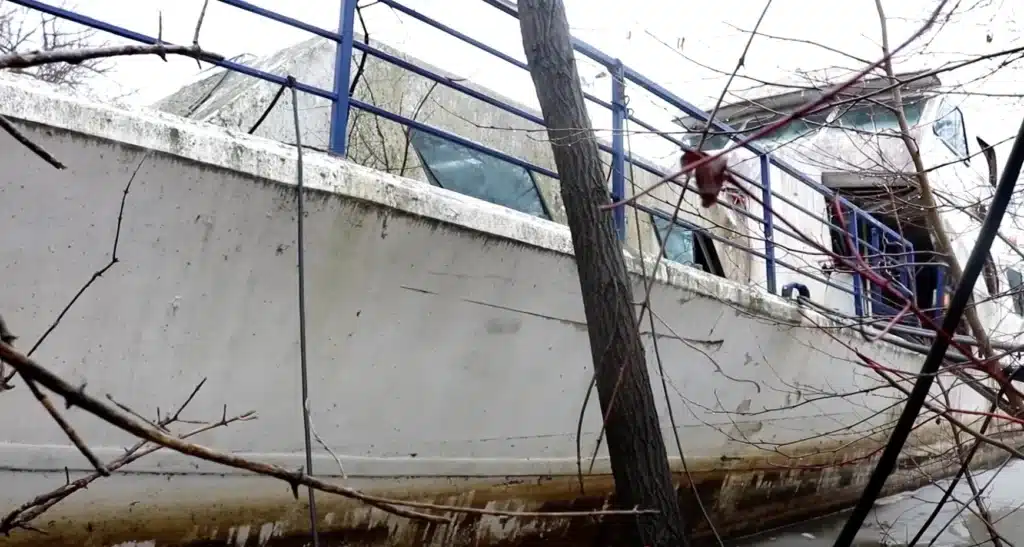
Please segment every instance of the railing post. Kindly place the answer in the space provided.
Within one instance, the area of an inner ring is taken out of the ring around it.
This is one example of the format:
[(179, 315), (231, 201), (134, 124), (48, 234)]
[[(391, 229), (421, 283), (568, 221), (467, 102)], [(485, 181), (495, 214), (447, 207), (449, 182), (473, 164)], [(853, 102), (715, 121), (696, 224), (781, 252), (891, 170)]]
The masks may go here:
[(331, 111), (329, 149), (331, 153), (342, 156), (346, 156), (347, 148), (347, 131), (349, 112), (349, 89), (351, 77), (351, 64), (353, 44), (354, 22), (357, 0), (341, 0), (340, 18), (338, 32), (341, 36), (341, 40), (337, 43), (334, 76), (334, 99)]
[(915, 254), (913, 244), (905, 240), (902, 244), (903, 255), (903, 259), (901, 271), (901, 278), (902, 282), (909, 292), (909, 297), (916, 302), (916, 288), (915, 265), (913, 265), (915, 260)]
[[(852, 275), (855, 310), (856, 316), (861, 317), (865, 315), (863, 296), (862, 276), (855, 267)], [(848, 225), (853, 244), (851, 251), (851, 256), (855, 261), (860, 252), (859, 225), (859, 216), (855, 210), (850, 210), (851, 219)]]
[[(625, 168), (624, 129), (627, 112), (625, 102), (625, 78), (624, 67), (621, 61), (616, 59), (613, 66), (607, 67), (611, 72), (612, 88), (611, 92), (612, 116), (612, 154), (611, 175), (612, 184), (611, 193), (613, 201), (619, 201), (625, 197)], [(625, 215), (625, 205), (613, 208), (613, 216), (616, 232), (620, 241), (624, 241), (626, 236)]]
[[(868, 249), (869, 257), (868, 263), (872, 270), (884, 278), (892, 279), (892, 274), (886, 262), (886, 255), (881, 233), (877, 226), (871, 225), (870, 232), (869, 244), (871, 248)], [(885, 311), (881, 306), (885, 306), (883, 298), (884, 292), (880, 285), (873, 283), (869, 279), (867, 283), (868, 287), (868, 300), (871, 305), (871, 315), (876, 316)]]
[(773, 233), (773, 217), (770, 166), (770, 157), (763, 153), (760, 157), (760, 174), (762, 190), (763, 218), (766, 271), (767, 291), (775, 295), (777, 285)]

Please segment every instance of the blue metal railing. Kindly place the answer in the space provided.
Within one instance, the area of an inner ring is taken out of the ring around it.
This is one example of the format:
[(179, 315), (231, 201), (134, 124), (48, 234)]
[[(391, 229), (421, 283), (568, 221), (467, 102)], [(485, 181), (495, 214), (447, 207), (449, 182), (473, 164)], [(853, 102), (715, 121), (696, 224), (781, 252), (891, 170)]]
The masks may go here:
[[(876, 286), (866, 282), (854, 271), (852, 288), (836, 283), (829, 278), (788, 263), (778, 257), (777, 233), (800, 240), (802, 236), (776, 221), (773, 205), (777, 200), (824, 224), (832, 232), (852, 236), (855, 246), (870, 263), (885, 271), (893, 271), (901, 291), (912, 298), (914, 294), (913, 245), (894, 230), (759, 145), (751, 143), (744, 146), (759, 158), (760, 181), (735, 174), (760, 191), (763, 204), (760, 218), (745, 209), (722, 203), (741, 216), (755, 220), (763, 226), (764, 253), (743, 247), (709, 233), (710, 238), (764, 259), (766, 272), (765, 284), (769, 292), (778, 294), (778, 268), (782, 267), (852, 295), (857, 316), (869, 314), (864, 303), (871, 298), (873, 315), (889, 314)], [(300, 91), (332, 101), (329, 148), (334, 154), (345, 155), (349, 111), (356, 108), (557, 180), (557, 173), (452, 133), (388, 111), (350, 96), (352, 50), (357, 50), (464, 94), (518, 117), (543, 126), (543, 119), (535, 113), (507, 104), (484, 93), (367, 44), (355, 41), (353, 24), (356, 12), (356, 0), (341, 0), (339, 31), (334, 32), (291, 18), (242, 0), (217, 0), (223, 3), (333, 41), (337, 43), (334, 85), (330, 91), (298, 82), (294, 86)], [(660, 136), (681, 149), (688, 148), (683, 142), (632, 115), (626, 105), (627, 84), (631, 83), (671, 106), (702, 122), (708, 122), (710, 116), (653, 81), (585, 42), (574, 38), (573, 46), (577, 52), (606, 68), (611, 77), (611, 103), (585, 92), (586, 100), (612, 111), (612, 132), (611, 144), (599, 143), (599, 148), (611, 155), (611, 195), (617, 200), (625, 197), (626, 165), (631, 165), (659, 177), (666, 175), (662, 169), (628, 153), (623, 138), (627, 121)], [(838, 200), (846, 220), (846, 230), (772, 189), (770, 172), (773, 166), (824, 196), (827, 201)], [(37, 0), (9, 0), (14, 3), (134, 41), (149, 44), (159, 43), (155, 38)], [(377, 0), (395, 10), (458, 39), (522, 70), (528, 70), (526, 64), (442, 23), (401, 4), (398, 0)], [(224, 59), (215, 65), (280, 85), (288, 85), (287, 78)], [(506, 0), (480, 0), (509, 15), (518, 18), (516, 6)], [(625, 208), (619, 206), (612, 212), (619, 238), (625, 238)], [(709, 129), (727, 135), (738, 135), (736, 131), (721, 122), (711, 120)], [(636, 204), (635, 208), (650, 214), (671, 218), (665, 211)], [(869, 227), (871, 235), (866, 242), (859, 235), (862, 222)], [(934, 301), (941, 304), (943, 295), (941, 282)], [(882, 264), (883, 258), (895, 264)]]

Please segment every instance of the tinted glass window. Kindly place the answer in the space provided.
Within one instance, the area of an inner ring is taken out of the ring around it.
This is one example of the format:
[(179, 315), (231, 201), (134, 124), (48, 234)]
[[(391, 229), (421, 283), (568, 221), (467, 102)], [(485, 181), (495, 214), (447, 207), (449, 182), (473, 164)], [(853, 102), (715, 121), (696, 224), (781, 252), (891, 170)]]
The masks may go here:
[(410, 129), (410, 137), (412, 144), (419, 154), (433, 183), (444, 188), (545, 219), (550, 219), (531, 174), (524, 168), (415, 129)]
[[(859, 103), (848, 108), (841, 106), (839, 110), (841, 114), (836, 121), (840, 126), (870, 133), (877, 133), (888, 130), (898, 132), (899, 128), (898, 117), (891, 109), (881, 104), (867, 103)], [(904, 105), (904, 113), (909, 126), (912, 127), (920, 121), (925, 103), (923, 100)]]

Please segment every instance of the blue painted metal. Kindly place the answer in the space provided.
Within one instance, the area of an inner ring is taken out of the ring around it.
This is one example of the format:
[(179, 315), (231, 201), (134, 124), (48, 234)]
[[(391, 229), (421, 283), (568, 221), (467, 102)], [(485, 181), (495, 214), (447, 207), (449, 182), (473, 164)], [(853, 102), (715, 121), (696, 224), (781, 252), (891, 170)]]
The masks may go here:
[(351, 99), (349, 89), (351, 81), (351, 67), (354, 33), (354, 23), (357, 0), (341, 0), (342, 5), (340, 10), (339, 31), (341, 38), (337, 44), (336, 51), (334, 77), (334, 94), (336, 99), (332, 104), (329, 143), (329, 150), (336, 155), (347, 156), (347, 146), (348, 124)]
[[(155, 44), (160, 43), (157, 39), (144, 34), (133, 31), (36, 0), (8, 0), (12, 3), (37, 10), (42, 12), (127, 39), (146, 44)], [(211, 61), (211, 63), (223, 68), (275, 83), (283, 86), (288, 85), (286, 77), (271, 74), (230, 60)], [(300, 91), (331, 100), (335, 100), (334, 94), (320, 88), (301, 83), (296, 83), (295, 88)], [(169, 45), (174, 45), (168, 42), (162, 43)]]
[[(556, 172), (536, 166), (528, 162), (455, 135), (449, 132), (396, 115), (364, 102), (352, 99), (351, 106), (456, 143), (479, 152), (498, 158), (536, 173), (555, 178), (559, 177)], [(128, 39), (147, 44), (157, 44), (157, 39), (132, 31), (36, 0), (10, 0), (11, 2)], [(288, 85), (287, 78), (249, 67), (239, 63), (225, 60), (213, 63), (224, 68), (284, 86)], [(295, 83), (297, 90), (334, 101), (336, 97), (333, 92), (305, 84)], [(219, 0), (233, 5), (239, 0)]]
[[(349, 109), (353, 107), (455, 143), (549, 177), (557, 178), (557, 173), (434, 127), (412, 120), (350, 97), (348, 91), (353, 50), (358, 50), (434, 81), (536, 124), (543, 125), (541, 116), (517, 106), (510, 105), (442, 75), (438, 75), (372, 46), (354, 41), (355, 0), (341, 0), (339, 32), (335, 32), (285, 16), (243, 0), (218, 0), (223, 3), (337, 42), (334, 90), (329, 91), (301, 83), (294, 85), (297, 89), (332, 101), (330, 151), (343, 155), (345, 150)], [(761, 181), (738, 177), (761, 189), (765, 212), (760, 219), (745, 210), (723, 203), (743, 216), (763, 223), (765, 230), (765, 253), (743, 249), (766, 260), (767, 284), (771, 293), (776, 291), (777, 266), (798, 270), (775, 257), (775, 231), (797, 237), (792, 232), (774, 223), (771, 202), (777, 198), (810, 216), (835, 227), (819, 215), (771, 188), (770, 167), (774, 166), (829, 198), (835, 197), (850, 217), (849, 228), (857, 249), (863, 247), (857, 231), (860, 222), (866, 222), (883, 237), (880, 247), (889, 249), (888, 238), (905, 253), (898, 274), (904, 286), (912, 286), (914, 279), (907, 252), (912, 246), (896, 232), (779, 158), (773, 156), (757, 145), (749, 144), (745, 147), (761, 157)], [(613, 136), (611, 146), (599, 142), (600, 149), (612, 155), (612, 193), (618, 199), (625, 195), (625, 162), (662, 178), (666, 173), (661, 168), (634, 157), (625, 151), (623, 132), (627, 120), (648, 131), (659, 132), (654, 126), (632, 116), (625, 107), (627, 81), (631, 82), (695, 119), (708, 121), (709, 115), (653, 81), (585, 42), (574, 38), (573, 46), (577, 51), (607, 68), (613, 77), (611, 103), (585, 93), (587, 100), (612, 110)], [(36, 0), (11, 0), (11, 2), (141, 43), (156, 44), (157, 39)], [(400, 0), (378, 0), (389, 7), (446, 33), (521, 69), (527, 69), (527, 64), (401, 4)], [(287, 78), (226, 60), (215, 62), (218, 66), (281, 85), (287, 85)], [(864, 297), (861, 276), (855, 274), (853, 292), (858, 315), (863, 315)], [(514, 17), (518, 16), (515, 4), (506, 0), (480, 0)], [(621, 239), (625, 234), (625, 210), (618, 207), (614, 212), (617, 233)], [(801, 268), (801, 274), (833, 287), (852, 292)], [(731, 127), (713, 120), (710, 127), (718, 131), (734, 133)], [(684, 149), (684, 142), (662, 132), (662, 138)], [(636, 208), (671, 218), (669, 214), (636, 204)], [(936, 295), (939, 299), (945, 294), (941, 283)]]
[[(876, 227), (872, 226), (870, 229), (870, 245), (868, 261), (872, 268), (876, 270), (885, 277), (889, 277), (890, 273), (886, 268), (886, 262), (883, 250), (884, 246), (882, 239), (882, 235)], [(867, 284), (869, 288), (869, 296), (871, 304), (871, 315), (880, 317), (896, 315), (899, 311), (886, 304), (884, 298), (884, 291), (880, 285), (869, 280)]]
[[(625, 82), (623, 78), (623, 64), (617, 59), (611, 70), (612, 122), (612, 160), (611, 171), (612, 189), (611, 193), (613, 201), (619, 201), (625, 197), (624, 125), (627, 113), (625, 91)], [(625, 206), (621, 205), (613, 209), (613, 217), (617, 234), (621, 242), (626, 238), (625, 214)]]
[[(378, 2), (428, 25), (513, 65), (527, 72), (528, 68), (526, 63), (514, 58), (436, 20), (426, 16), (406, 6), (395, 0), (377, 0)], [(598, 98), (584, 91), (584, 98), (607, 109), (612, 110), (611, 103)], [(236, 1), (234, 0), (220, 0), (224, 1)]]
[[(373, 46), (352, 40), (351, 25), (352, 17), (348, 17), (348, 35), (349, 49), (357, 49), (377, 58), (472, 97), (514, 115), (542, 126), (544, 125), (543, 117), (521, 108), (504, 103), (470, 87), (455, 81), (448, 77), (441, 76), (401, 58), (383, 51)], [(241, 0), (218, 0), (224, 3), (267, 17), (278, 22), (284, 23), (340, 43), (346, 40), (345, 36), (276, 13), (263, 8), (259, 8)], [(341, 0), (346, 7), (342, 12), (344, 17), (348, 11), (351, 0)], [(351, 9), (353, 14), (356, 6), (352, 5)], [(351, 53), (346, 61), (350, 63)]]
[(770, 162), (767, 155), (762, 154), (759, 158), (760, 162), (760, 168), (762, 195), (762, 215), (765, 241), (766, 269), (766, 279), (767, 289), (771, 294), (776, 294), (776, 270), (773, 215), (770, 170)]
[[(854, 303), (855, 313), (857, 317), (863, 317), (865, 314), (863, 292), (863, 280), (862, 275), (855, 270), (852, 275)], [(859, 233), (859, 215), (856, 210), (851, 210), (849, 226), (851, 236), (852, 236), (853, 246), (852, 253), (858, 253), (861, 247)]]
[[(740, 134), (732, 128), (716, 120), (710, 120), (710, 115), (692, 104), (678, 97), (659, 84), (628, 67), (625, 67), (625, 78), (685, 113), (704, 122), (710, 122), (711, 129), (729, 134)], [(744, 146), (756, 155), (769, 155), (770, 163), (826, 196), (831, 197), (835, 196), (835, 192), (809, 177), (787, 162), (770, 154), (758, 145), (751, 143)], [(615, 60), (586, 42), (573, 38), (572, 44), (576, 51), (605, 66), (610, 66)], [(507, 14), (519, 18), (516, 6), (507, 0), (480, 0)], [(899, 234), (872, 217), (868, 216), (865, 220), (888, 233), (900, 238)], [(842, 205), (855, 209), (854, 205), (844, 198), (837, 197)]]

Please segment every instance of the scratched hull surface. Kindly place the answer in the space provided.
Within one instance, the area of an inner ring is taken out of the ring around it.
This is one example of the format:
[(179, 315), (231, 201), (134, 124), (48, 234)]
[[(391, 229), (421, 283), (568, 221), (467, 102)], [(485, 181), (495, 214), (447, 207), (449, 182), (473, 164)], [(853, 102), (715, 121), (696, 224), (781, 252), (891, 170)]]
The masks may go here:
[[(386, 494), (476, 505), (543, 510), (599, 507), (612, 489), (603, 447), (580, 494), (577, 473), (577, 422), (589, 383), (590, 353), (569, 232), (562, 226), (311, 152), (306, 158), (307, 209), (306, 232), (311, 416), (318, 434), (339, 455), (351, 485)], [(304, 464), (298, 361), (295, 249), (295, 151), (283, 145), (146, 111), (124, 111), (64, 98), (17, 83), (0, 83), (0, 113), (23, 124), (27, 134), (70, 166), (57, 173), (19, 146), (1, 148), (0, 199), (10, 213), (0, 218), (4, 316), (25, 342), (44, 331), (82, 283), (109, 259), (121, 196), (133, 171), (139, 170), (126, 199), (117, 262), (85, 294), (35, 356), (64, 376), (152, 416), (178, 405), (203, 377), (208, 381), (185, 413), (192, 420), (217, 420), (221, 414), (254, 410), (259, 419), (198, 435), (196, 442), (292, 468)], [(684, 267), (662, 265), (652, 292), (653, 308), (665, 327), (645, 334), (652, 379), (665, 378), (667, 398), (656, 381), (666, 443), (676, 453), (667, 411), (670, 403), (698, 490), (718, 527), (733, 535), (833, 511), (852, 501), (870, 468), (870, 458), (898, 411), (892, 391), (870, 391), (881, 382), (856, 356), (857, 351), (893, 369), (917, 369), (921, 357), (882, 343), (871, 343), (779, 298)], [(163, 546), (225, 540), (289, 542), (304, 530), (304, 509), (283, 485), (159, 451), (68, 499), (38, 523), (53, 530), (47, 545), (79, 545), (87, 533), (97, 545), (151, 540)], [(452, 531), (427, 529), (354, 505), (324, 498), (321, 518), (340, 543), (376, 545), (513, 545), (544, 539), (597, 536), (609, 523), (505, 522), (491, 517), (463, 519)], [(89, 467), (23, 387), (0, 395), (0, 423), (0, 508), (12, 507), (64, 482), (64, 468), (79, 476)], [(948, 468), (948, 432), (925, 425), (894, 488), (910, 488)], [(116, 459), (131, 438), (73, 410), (69, 419), (102, 459)], [(587, 461), (600, 432), (600, 414), (594, 402), (585, 411), (579, 443)], [(960, 387), (950, 394), (956, 407), (983, 411), (985, 401)], [(317, 448), (314, 472), (339, 477), (334, 458)], [(0, 546), (39, 541), (19, 531)], [(656, 339), (664, 373), (653, 358)], [(641, 272), (639, 260), (629, 259), (630, 271)]]
[[(81, 493), (78, 503), (61, 505), (36, 523), (48, 531), (46, 536), (21, 531), (0, 540), (4, 547), (46, 545), (55, 547), (89, 545), (223, 545), (297, 546), (309, 544), (309, 522), (304, 493), (297, 501), (286, 486), (257, 478), (241, 476), (170, 476), (155, 474), (116, 476)], [(494, 516), (460, 515), (451, 527), (413, 522), (332, 497), (318, 496), (318, 527), (323, 545), (471, 547), (547, 545), (578, 546), (621, 545), (626, 521), (611, 519), (500, 519)], [(712, 521), (723, 536), (734, 537), (761, 532), (841, 510), (857, 499), (870, 469), (869, 461), (854, 465), (795, 473), (771, 471), (711, 470), (715, 462), (690, 462), (692, 476)], [(611, 477), (586, 477), (581, 495), (577, 478), (564, 476), (379, 480), (351, 479), (349, 485), (387, 496), (496, 510), (577, 511), (600, 509), (610, 501)], [(938, 451), (936, 458), (903, 463), (887, 484), (886, 495), (919, 487), (951, 471), (949, 456)], [(714, 544), (706, 520), (701, 517), (684, 473), (677, 474), (681, 482), (680, 498), (695, 528), (691, 530), (698, 545)], [(59, 485), (64, 481), (64, 473), (38, 474), (0, 474), (5, 485), (39, 489), (42, 484)], [(978, 454), (975, 467), (984, 468), (1006, 457), (985, 449)]]

